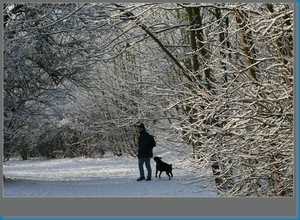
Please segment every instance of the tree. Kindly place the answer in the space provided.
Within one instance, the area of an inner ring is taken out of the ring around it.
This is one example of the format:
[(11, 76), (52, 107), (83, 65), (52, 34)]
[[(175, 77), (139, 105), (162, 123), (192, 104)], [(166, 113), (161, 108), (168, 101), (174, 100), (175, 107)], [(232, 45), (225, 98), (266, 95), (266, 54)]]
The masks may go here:
[[(237, 29), (227, 31), (232, 35), (225, 40), (230, 42), (230, 50), (224, 50), (224, 45), (229, 45), (221, 42), (217, 44), (209, 43), (211, 58), (207, 62), (213, 73), (213, 81), (210, 81), (212, 90), (190, 88), (186, 89), (182, 87), (172, 92), (177, 95), (179, 105), (190, 106), (196, 110), (189, 112), (189, 117), (183, 117), (179, 122), (174, 124), (176, 129), (183, 130), (183, 137), (198, 147), (194, 161), (194, 165), (200, 170), (205, 170), (212, 165), (217, 190), (222, 194), (233, 196), (262, 196), (271, 195), (275, 196), (292, 195), (292, 172), (293, 139), (292, 88), (290, 83), (292, 79), (292, 56), (290, 52), (283, 60), (277, 56), (275, 50), (269, 47), (269, 42), (273, 41), (276, 46), (276, 38), (272, 29), (279, 27), (283, 32), (279, 36), (289, 36), (283, 40), (289, 42), (288, 51), (292, 51), (290, 33), (286, 35), (284, 30), (290, 30), (292, 17), (287, 15), (291, 15), (290, 6), (274, 5), (278, 10), (278, 14), (272, 14), (273, 20), (260, 17), (265, 9), (265, 5), (258, 4), (250, 5), (236, 4), (223, 6), (215, 5), (199, 5), (203, 7), (221, 10), (226, 14), (232, 13), (235, 19), (228, 25)], [(213, 26), (216, 21), (212, 20), (206, 27), (217, 27), (213, 32), (209, 32), (203, 27), (203, 32), (210, 33), (204, 41), (213, 43), (217, 38), (216, 34), (224, 32), (219, 25)], [(289, 80), (286, 84), (285, 71), (280, 71), (283, 66), (289, 69)], [(289, 60), (289, 68), (283, 63), (284, 59)], [(285, 14), (284, 19), (278, 17), (279, 13)], [(228, 60), (224, 55), (223, 50), (228, 54)], [(222, 17), (216, 22), (219, 24), (224, 17)], [(222, 80), (226, 73), (226, 82)], [(215, 63), (222, 63), (222, 68)], [(224, 63), (228, 65), (224, 70)], [(254, 33), (250, 30), (259, 30)], [(255, 50), (256, 45), (260, 50)], [(191, 123), (191, 116), (194, 120)], [(236, 60), (232, 60), (235, 55)], [(238, 12), (238, 18), (235, 17)]]
[[(81, 50), (89, 40), (87, 36), (83, 41), (81, 33), (78, 32), (84, 24), (84, 20), (80, 18), (71, 19), (74, 14), (82, 9), (86, 4), (4, 4), (4, 136), (5, 154), (8, 159), (10, 154), (20, 147), (15, 139), (19, 139), (23, 132), (27, 132), (28, 127), (31, 122), (38, 124), (63, 118), (63, 113), (59, 107), (68, 103), (68, 98), (72, 98), (71, 94), (75, 89), (74, 85), (82, 87), (87, 87), (88, 76), (83, 73), (89, 69), (89, 63), (85, 60), (86, 50)], [(42, 125), (39, 125), (35, 128), (37, 129)], [(106, 15), (100, 14), (99, 17)]]

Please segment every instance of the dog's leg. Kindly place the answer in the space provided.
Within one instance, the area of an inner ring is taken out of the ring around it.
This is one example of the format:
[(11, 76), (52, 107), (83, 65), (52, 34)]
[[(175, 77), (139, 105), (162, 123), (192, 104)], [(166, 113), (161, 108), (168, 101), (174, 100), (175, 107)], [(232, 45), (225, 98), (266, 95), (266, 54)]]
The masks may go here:
[(170, 173), (166, 171), (167, 176), (168, 175), (170, 181), (171, 178), (169, 174)]
[(161, 178), (161, 175), (163, 171), (160, 171), (159, 178)]
[(155, 178), (157, 178), (158, 170), (156, 167), (156, 171)]

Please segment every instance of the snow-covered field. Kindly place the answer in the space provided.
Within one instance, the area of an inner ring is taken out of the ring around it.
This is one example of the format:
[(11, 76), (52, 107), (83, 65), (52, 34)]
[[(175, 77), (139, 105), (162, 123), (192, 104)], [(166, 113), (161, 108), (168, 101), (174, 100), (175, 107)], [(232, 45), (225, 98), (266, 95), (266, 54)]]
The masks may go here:
[(196, 174), (182, 169), (183, 166), (176, 157), (174, 157), (164, 151), (160, 151), (155, 154), (161, 156), (166, 163), (172, 163), (174, 178), (170, 181), (164, 171), (161, 176), (161, 179), (155, 177), (155, 161), (151, 158), (152, 174), (152, 181), (145, 181), (137, 182), (136, 180), (139, 176), (137, 163), (137, 159), (127, 156), (117, 157), (109, 155), (102, 158), (76, 158), (54, 159), (49, 160), (35, 159), (24, 161), (16, 159), (12, 159), (4, 163), (3, 168), (3, 172), (7, 180), (3, 183), (3, 196), (6, 197), (217, 197), (216, 192), (211, 188), (201, 188), (208, 183), (196, 181)]

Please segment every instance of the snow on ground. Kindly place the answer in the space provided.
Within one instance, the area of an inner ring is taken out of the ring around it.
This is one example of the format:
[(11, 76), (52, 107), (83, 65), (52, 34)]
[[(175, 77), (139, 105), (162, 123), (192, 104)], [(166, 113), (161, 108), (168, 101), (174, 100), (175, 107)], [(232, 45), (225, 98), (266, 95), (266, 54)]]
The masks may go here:
[[(213, 197), (217, 196), (215, 191), (211, 188), (205, 188), (199, 187), (207, 184), (207, 182), (202, 182), (196, 181), (196, 174), (179, 168), (181, 164), (178, 159), (160, 150), (159, 155), (163, 157), (162, 160), (168, 163), (172, 163), (174, 179), (168, 180), (167, 175), (163, 172), (160, 179), (155, 177), (155, 161), (151, 158), (152, 176), (152, 180), (138, 182), (139, 173), (137, 163), (137, 159), (127, 156), (117, 157), (108, 155), (102, 158), (70, 158), (45, 160), (35, 159), (24, 161), (16, 159), (5, 162), (3, 166), (3, 173), (7, 179), (3, 185), (3, 196), (6, 197)], [(147, 172), (144, 167), (145, 173)]]

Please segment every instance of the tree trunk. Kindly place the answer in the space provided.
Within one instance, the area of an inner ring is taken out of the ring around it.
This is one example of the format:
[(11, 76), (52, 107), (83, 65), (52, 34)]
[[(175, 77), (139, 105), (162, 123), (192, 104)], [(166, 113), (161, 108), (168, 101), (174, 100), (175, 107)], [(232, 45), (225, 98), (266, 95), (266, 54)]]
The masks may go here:
[(254, 46), (252, 42), (252, 36), (251, 32), (247, 27), (247, 21), (249, 20), (247, 14), (244, 13), (246, 12), (236, 10), (233, 14), (233, 16), (236, 22), (237, 27), (239, 30), (239, 34), (242, 45), (242, 50), (244, 53), (244, 58), (247, 66), (247, 70), (249, 75), (253, 80), (258, 81), (256, 74), (255, 67), (255, 61), (254, 59), (255, 55), (255, 51)]

